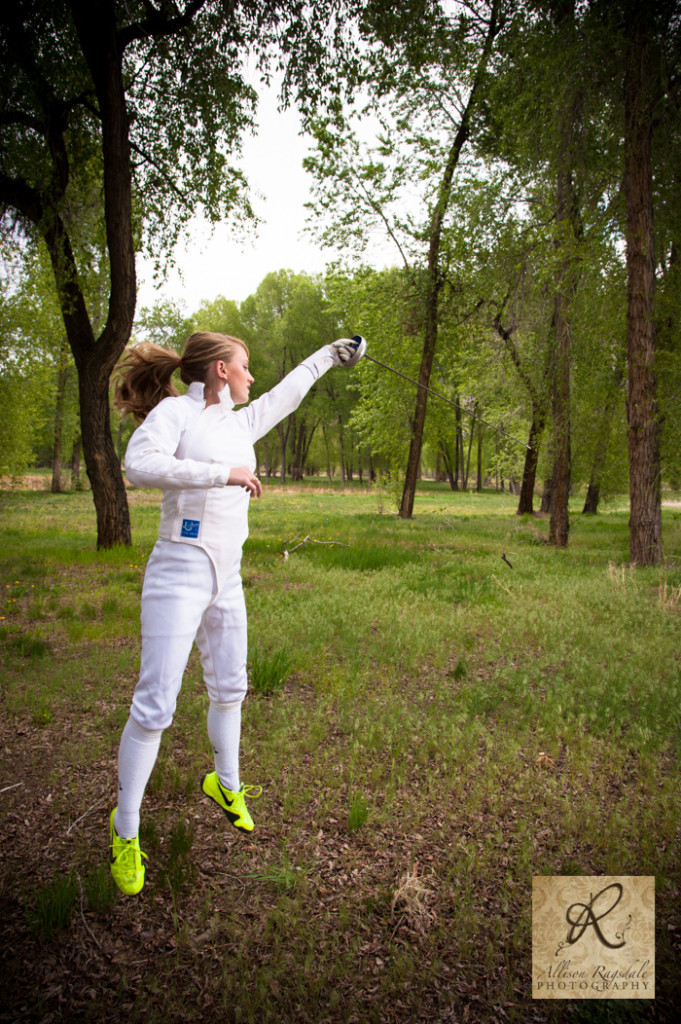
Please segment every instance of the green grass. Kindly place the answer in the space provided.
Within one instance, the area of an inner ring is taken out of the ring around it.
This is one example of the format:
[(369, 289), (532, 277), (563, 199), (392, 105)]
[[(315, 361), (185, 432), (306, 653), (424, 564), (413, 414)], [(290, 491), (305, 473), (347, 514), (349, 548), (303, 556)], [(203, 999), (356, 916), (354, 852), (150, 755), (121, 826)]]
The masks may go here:
[(67, 928), (75, 911), (78, 895), (77, 881), (71, 872), (67, 875), (57, 875), (46, 885), (41, 886), (34, 895), (34, 906), (27, 908), (27, 918), (32, 930), (41, 940), (48, 941), (56, 938)]
[(273, 695), (284, 687), (290, 676), (292, 667), (292, 661), (291, 656), (287, 648), (283, 647), (269, 654), (262, 654), (257, 651), (252, 656), (250, 671), (249, 684), (252, 692), (265, 696)]
[[(681, 519), (675, 509), (663, 511), (666, 564), (658, 569), (629, 570), (626, 504), (614, 501), (597, 517), (572, 516), (569, 550), (557, 551), (547, 544), (548, 521), (514, 516), (515, 499), (502, 493), (458, 494), (431, 484), (421, 488), (413, 521), (397, 520), (385, 495), (371, 489), (281, 488), (269, 484), (261, 501), (253, 503), (242, 568), (249, 616), (251, 693), (243, 709), (242, 778), (263, 785), (253, 837), (239, 836), (201, 794), (198, 782), (212, 761), (204, 726), (207, 702), (197, 653), (190, 659), (173, 726), (165, 734), (145, 800), (140, 843), (150, 857), (146, 888), (139, 900), (117, 899), (106, 883), (106, 828), (115, 793), (115, 759), (139, 661), (139, 601), (143, 572), (158, 527), (159, 495), (131, 491), (134, 547), (97, 553), (90, 495), (2, 494), (6, 531), (0, 559), (0, 699), (2, 703), (2, 809), (7, 814), (0, 874), (13, 932), (6, 977), (18, 1014), (32, 1012), (22, 962), (42, 971), (33, 943), (71, 948), (57, 981), (42, 976), (44, 992), (59, 984), (63, 999), (91, 990), (79, 1019), (184, 1020), (407, 1022), (430, 1019), (488, 1021), (660, 1020), (681, 998), (678, 970), (681, 802), (679, 751), (681, 747)], [(533, 874), (654, 874), (658, 896), (658, 997), (653, 1008), (532, 1003), (530, 993), (531, 878)], [(72, 863), (84, 880), (83, 913), (44, 882)], [(52, 932), (50, 906), (72, 908)], [(410, 904), (408, 880), (419, 879), (418, 897)]]
[(365, 799), (361, 793), (356, 793), (353, 797), (348, 814), (348, 829), (351, 831), (356, 831), (366, 824), (369, 817), (369, 810)]
[(85, 883), (85, 889), (88, 905), (95, 913), (104, 916), (110, 912), (120, 895), (111, 875), (108, 864), (103, 862), (98, 864), (89, 874)]
[(284, 850), (278, 864), (270, 865), (264, 870), (253, 872), (248, 876), (260, 882), (272, 885), (283, 892), (290, 893), (294, 892), (304, 877), (309, 874), (312, 868), (304, 868), (300, 865), (293, 864)]

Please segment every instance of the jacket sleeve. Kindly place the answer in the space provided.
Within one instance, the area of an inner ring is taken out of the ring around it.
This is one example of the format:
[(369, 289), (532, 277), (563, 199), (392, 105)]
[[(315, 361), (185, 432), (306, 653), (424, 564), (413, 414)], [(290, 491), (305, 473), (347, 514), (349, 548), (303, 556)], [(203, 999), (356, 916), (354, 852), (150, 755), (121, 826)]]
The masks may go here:
[(181, 490), (189, 488), (204, 489), (224, 486), (228, 483), (230, 470), (229, 466), (190, 459), (179, 459), (175, 455), (185, 427), (187, 412), (183, 402), (175, 398), (167, 398), (152, 410), (141, 425), (134, 432), (128, 444), (125, 459), (126, 478), (135, 486), (168, 490)]
[(253, 443), (261, 438), (278, 423), (296, 409), (317, 379), (338, 363), (337, 358), (329, 346), (325, 346), (305, 359), (271, 390), (252, 402), (245, 410), (249, 421)]

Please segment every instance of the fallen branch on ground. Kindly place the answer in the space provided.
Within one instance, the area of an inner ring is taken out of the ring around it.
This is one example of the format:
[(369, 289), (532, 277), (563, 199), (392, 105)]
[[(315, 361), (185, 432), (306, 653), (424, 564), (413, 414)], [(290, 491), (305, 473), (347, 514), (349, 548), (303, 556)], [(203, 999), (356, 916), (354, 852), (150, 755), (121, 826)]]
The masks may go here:
[(66, 834), (69, 835), (73, 828), (89, 814), (93, 810), (100, 806), (106, 798), (102, 798), (90, 807), (79, 817), (71, 824), (67, 830)]
[(282, 542), (284, 560), (288, 559), (289, 554), (306, 544), (309, 543), (326, 546), (347, 546), (347, 545), (337, 541), (320, 541), (312, 538), (308, 535), (300, 542), (290, 549), (288, 546), (288, 541)]
[(0, 794), (22, 786), (24, 785), (23, 781), (8, 785), (4, 787), (5, 788), (0, 789)]

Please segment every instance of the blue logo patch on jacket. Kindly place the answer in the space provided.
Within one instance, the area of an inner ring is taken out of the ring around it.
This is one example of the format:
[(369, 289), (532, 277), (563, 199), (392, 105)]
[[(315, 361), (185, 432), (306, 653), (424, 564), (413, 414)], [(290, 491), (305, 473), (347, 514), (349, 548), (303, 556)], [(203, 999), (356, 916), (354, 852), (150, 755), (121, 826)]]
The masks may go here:
[(183, 519), (181, 529), (181, 537), (197, 539), (199, 534), (200, 520)]

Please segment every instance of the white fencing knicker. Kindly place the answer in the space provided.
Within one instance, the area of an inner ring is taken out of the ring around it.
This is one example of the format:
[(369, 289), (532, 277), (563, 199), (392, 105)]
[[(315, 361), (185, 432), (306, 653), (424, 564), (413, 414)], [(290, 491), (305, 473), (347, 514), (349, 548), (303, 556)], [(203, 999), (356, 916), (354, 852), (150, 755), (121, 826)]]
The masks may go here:
[(238, 559), (224, 582), (220, 594), (216, 594), (216, 575), (210, 556), (201, 548), (159, 539), (153, 550), (148, 563), (143, 586), (141, 618), (142, 644), (140, 675), (133, 697), (131, 715), (137, 724), (148, 730), (162, 730), (171, 725), (183, 676), (194, 641), (199, 649), (205, 682), (210, 700), (218, 705), (243, 701), (247, 687), (247, 616)]

